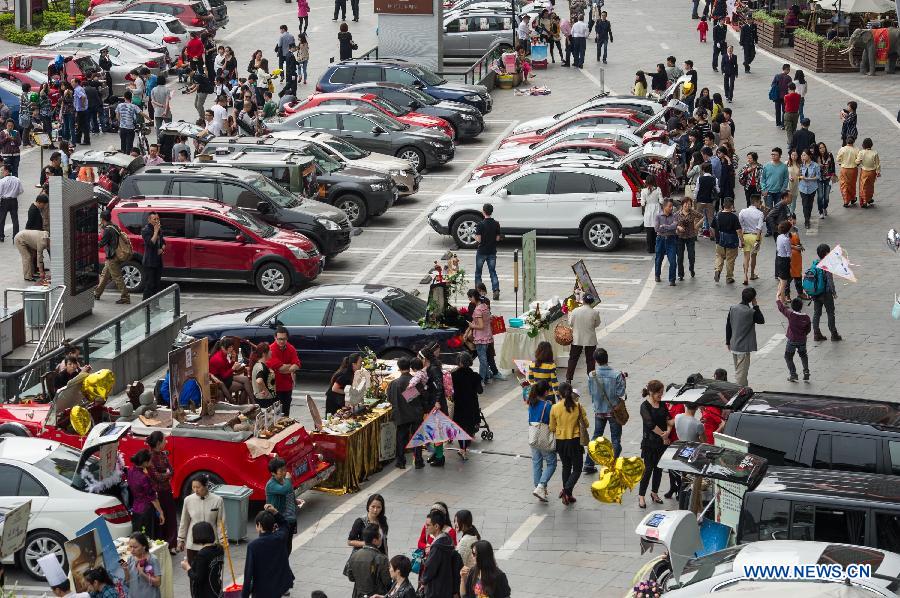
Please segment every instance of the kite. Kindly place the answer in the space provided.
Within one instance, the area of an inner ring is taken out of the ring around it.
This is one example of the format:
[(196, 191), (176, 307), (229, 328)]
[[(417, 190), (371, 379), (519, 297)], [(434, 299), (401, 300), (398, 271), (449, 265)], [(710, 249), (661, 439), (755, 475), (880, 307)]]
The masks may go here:
[(853, 282), (858, 282), (850, 267), (849, 259), (846, 253), (840, 245), (836, 245), (827, 256), (821, 259), (818, 263), (818, 267), (825, 271), (842, 278), (847, 279)]
[(892, 228), (888, 232), (886, 238), (886, 244), (894, 253), (898, 253), (900, 250), (900, 234), (897, 230)]
[(435, 406), (409, 441), (405, 448), (412, 448), (426, 445), (458, 440), (472, 440), (471, 436), (437, 407)]

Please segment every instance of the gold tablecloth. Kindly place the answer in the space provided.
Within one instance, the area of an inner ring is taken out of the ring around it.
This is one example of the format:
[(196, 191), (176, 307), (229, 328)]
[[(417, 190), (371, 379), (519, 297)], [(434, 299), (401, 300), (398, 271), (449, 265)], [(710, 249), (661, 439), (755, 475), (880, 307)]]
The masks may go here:
[[(385, 409), (373, 409), (368, 419), (364, 422), (362, 427), (348, 434), (328, 434), (320, 431), (312, 435), (314, 440), (318, 445), (325, 447), (329, 445), (335, 446), (337, 451), (342, 453), (341, 458), (334, 457), (335, 472), (315, 489), (337, 495), (360, 491), (360, 482), (367, 479), (371, 474), (381, 470), (381, 464), (379, 460), (381, 424), (392, 419), (391, 408)], [(326, 459), (332, 458), (326, 454)]]
[(508, 327), (501, 344), (496, 359), (497, 365), (500, 370), (516, 370), (516, 366), (513, 360), (523, 360), (532, 361), (539, 341), (547, 341), (551, 343), (555, 360), (558, 367), (566, 367), (569, 355), (569, 348), (556, 343), (553, 329), (541, 329), (536, 337), (532, 338), (527, 335), (524, 328), (514, 328)]

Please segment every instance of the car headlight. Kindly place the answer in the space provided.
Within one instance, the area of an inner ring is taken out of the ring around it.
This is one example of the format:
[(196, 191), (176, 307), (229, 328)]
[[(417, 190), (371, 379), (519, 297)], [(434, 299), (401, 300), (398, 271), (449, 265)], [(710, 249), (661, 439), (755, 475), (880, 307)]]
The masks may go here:
[(443, 212), (448, 210), (450, 206), (445, 204), (441, 204), (437, 205), (434, 211), (435, 212)]
[(335, 221), (325, 218), (317, 218), (316, 221), (328, 230), (339, 230), (340, 226)]
[(379, 192), (384, 191), (387, 187), (388, 186), (384, 183), (374, 183), (370, 184), (370, 189), (374, 192)]
[(404, 176), (404, 171), (399, 169), (391, 169), (393, 170), (389, 170), (389, 174), (394, 177), (400, 176)]
[(481, 96), (480, 96), (476, 94), (471, 94), (473, 95), (468, 95), (464, 96), (464, 99), (471, 102), (476, 102), (482, 100)]
[(460, 113), (460, 117), (462, 120), (471, 121), (475, 120), (475, 119), (474, 115), (465, 113)]
[(447, 144), (437, 141), (430, 141), (429, 144), (438, 149), (445, 149), (446, 145)]
[(289, 246), (290, 250), (294, 256), (298, 259), (308, 259), (310, 255), (303, 250), (299, 248), (294, 246)]

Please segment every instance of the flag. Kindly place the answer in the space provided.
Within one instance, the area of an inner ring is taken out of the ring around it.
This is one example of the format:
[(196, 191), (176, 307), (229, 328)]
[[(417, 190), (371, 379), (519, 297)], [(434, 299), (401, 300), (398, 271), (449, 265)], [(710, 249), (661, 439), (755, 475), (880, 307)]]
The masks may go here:
[(426, 445), (430, 443), (439, 443), (456, 440), (472, 440), (471, 436), (439, 409), (436, 405), (409, 441), (405, 448), (412, 448)]
[(831, 274), (851, 281), (856, 282), (857, 280), (850, 267), (849, 259), (845, 251), (838, 245), (833, 248), (829, 254), (818, 262), (818, 267)]

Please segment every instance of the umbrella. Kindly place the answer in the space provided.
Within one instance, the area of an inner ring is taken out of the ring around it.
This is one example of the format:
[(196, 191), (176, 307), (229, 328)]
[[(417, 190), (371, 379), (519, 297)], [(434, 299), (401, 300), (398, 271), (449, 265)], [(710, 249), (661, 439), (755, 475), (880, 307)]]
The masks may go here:
[(884, 13), (895, 9), (895, 4), (894, 0), (817, 0), (818, 5), (823, 9), (832, 10), (839, 10), (843, 13), (853, 14), (866, 13)]
[(439, 409), (439, 407), (435, 406), (409, 441), (405, 448), (412, 448), (426, 445), (430, 443), (439, 443), (457, 440), (472, 440), (471, 436)]

